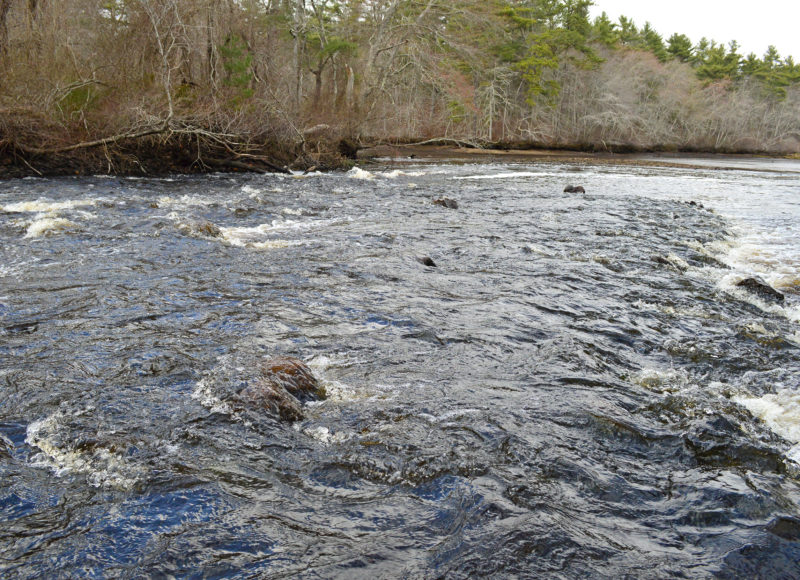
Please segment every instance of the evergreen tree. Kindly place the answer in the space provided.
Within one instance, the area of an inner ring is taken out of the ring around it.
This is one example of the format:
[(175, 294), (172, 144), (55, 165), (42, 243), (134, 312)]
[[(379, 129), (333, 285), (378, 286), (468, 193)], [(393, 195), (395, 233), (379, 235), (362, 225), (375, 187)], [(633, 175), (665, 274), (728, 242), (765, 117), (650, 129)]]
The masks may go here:
[(523, 54), (515, 61), (515, 67), (521, 74), (527, 86), (528, 100), (532, 105), (540, 99), (553, 104), (560, 91), (560, 85), (553, 77), (553, 72), (557, 70), (561, 61), (566, 59), (582, 67), (592, 67), (599, 63), (599, 59), (589, 44), (591, 25), (588, 18), (588, 9), (591, 4), (591, 0), (536, 0), (521, 2), (502, 11), (503, 15), (509, 19), (517, 34), (522, 36)]
[(690, 61), (694, 66), (698, 66), (704, 62), (708, 56), (708, 52), (710, 48), (711, 44), (706, 37), (702, 37), (695, 47), (694, 47)]
[(756, 54), (751, 52), (740, 62), (740, 71), (741, 75), (746, 77), (755, 76), (761, 68), (763, 64)]
[(688, 36), (682, 34), (674, 33), (668, 40), (667, 52), (673, 57), (683, 62), (688, 62), (692, 59), (693, 53), (693, 48), (692, 43)]
[(645, 47), (651, 51), (661, 62), (665, 62), (669, 56), (665, 46), (661, 35), (653, 29), (650, 23), (646, 22), (641, 32), (641, 37)]
[(702, 55), (702, 61), (698, 62), (696, 70), (699, 78), (710, 81), (719, 80), (727, 78), (734, 78), (738, 75), (739, 69), (739, 61), (740, 57), (736, 51), (738, 46), (735, 42), (731, 44), (731, 53), (727, 52), (725, 46), (712, 41), (707, 49), (698, 54), (698, 56)]
[(638, 45), (640, 41), (640, 34), (633, 20), (621, 15), (618, 21), (618, 31), (617, 33), (620, 44), (627, 46), (633, 47)]
[(611, 21), (606, 12), (602, 12), (600, 16), (595, 18), (592, 28), (592, 40), (613, 49), (618, 41), (617, 28), (616, 24)]

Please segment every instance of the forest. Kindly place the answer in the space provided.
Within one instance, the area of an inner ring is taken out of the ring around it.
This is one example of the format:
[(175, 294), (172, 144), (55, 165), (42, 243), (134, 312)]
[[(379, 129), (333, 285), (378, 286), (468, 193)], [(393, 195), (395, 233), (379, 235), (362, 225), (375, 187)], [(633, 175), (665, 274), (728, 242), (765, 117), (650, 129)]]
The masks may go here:
[(447, 143), (470, 147), (555, 148), (600, 151), (686, 151), (791, 154), (800, 153), (800, 65), (768, 46), (763, 55), (741, 55), (737, 43), (721, 44), (705, 38), (695, 44), (683, 34), (662, 37), (653, 24), (589, 16), (589, 0), (0, 0), (0, 174), (98, 171), (125, 173), (173, 170), (244, 169), (285, 171), (290, 168), (341, 167), (359, 148), (382, 143)]

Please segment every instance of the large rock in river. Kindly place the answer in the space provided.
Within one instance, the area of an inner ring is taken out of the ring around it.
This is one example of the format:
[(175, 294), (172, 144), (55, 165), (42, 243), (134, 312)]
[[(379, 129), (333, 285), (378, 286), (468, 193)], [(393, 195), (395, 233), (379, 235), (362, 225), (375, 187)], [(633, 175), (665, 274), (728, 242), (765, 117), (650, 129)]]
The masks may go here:
[(448, 198), (442, 198), (433, 200), (433, 204), (441, 206), (450, 209), (458, 209), (458, 204), (455, 200)]
[(325, 390), (308, 366), (301, 361), (291, 357), (277, 357), (267, 360), (260, 368), (260, 375), (251, 382), (240, 394), (240, 399), (250, 407), (259, 407), (276, 414), (286, 421), (295, 421), (304, 418), (302, 403), (326, 398)]
[(737, 283), (736, 286), (741, 287), (758, 296), (762, 299), (768, 302), (780, 303), (784, 301), (785, 298), (783, 294), (779, 292), (758, 278), (753, 277), (747, 278)]

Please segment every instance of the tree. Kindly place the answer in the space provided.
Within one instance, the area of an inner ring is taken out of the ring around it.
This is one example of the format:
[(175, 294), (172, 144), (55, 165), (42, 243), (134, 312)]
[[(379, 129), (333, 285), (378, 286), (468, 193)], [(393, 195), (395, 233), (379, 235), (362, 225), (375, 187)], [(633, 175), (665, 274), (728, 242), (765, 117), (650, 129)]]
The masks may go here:
[(541, 99), (552, 104), (559, 93), (560, 85), (552, 73), (558, 69), (560, 62), (566, 60), (582, 67), (592, 67), (601, 61), (589, 44), (589, 35), (592, 29), (588, 19), (588, 9), (591, 4), (588, 0), (578, 0), (562, 2), (555, 0), (541, 0), (507, 8), (504, 13), (523, 40), (524, 52), (517, 60), (515, 66), (522, 75), (527, 87), (528, 103), (534, 104)]
[(354, 53), (358, 47), (356, 43), (348, 41), (336, 34), (336, 28), (341, 19), (343, 12), (343, 8), (340, 2), (329, 0), (310, 0), (313, 16), (308, 27), (306, 45), (310, 52), (309, 59), (313, 62), (308, 67), (315, 79), (315, 87), (313, 101), (314, 109), (318, 108), (322, 93), (322, 76), (329, 64), (333, 63), (337, 55), (341, 54)]
[(621, 15), (618, 20), (617, 32), (619, 43), (624, 46), (633, 47), (638, 46), (640, 39), (640, 34), (633, 20)]
[(703, 52), (698, 52), (698, 57), (703, 59), (697, 63), (696, 71), (699, 78), (704, 80), (711, 81), (736, 78), (739, 71), (739, 64), (740, 56), (737, 51), (738, 46), (734, 41), (730, 45), (730, 52), (726, 52), (725, 46), (712, 41)]
[(661, 35), (654, 30), (649, 22), (646, 22), (641, 32), (642, 40), (644, 44), (661, 62), (665, 62), (668, 58), (668, 54)]
[(674, 33), (668, 40), (667, 52), (674, 58), (682, 62), (690, 62), (693, 56), (693, 48), (692, 43), (688, 36), (682, 34)]
[(606, 12), (602, 12), (600, 16), (596, 17), (593, 24), (592, 36), (592, 40), (613, 49), (618, 41), (617, 28), (616, 24), (611, 21)]

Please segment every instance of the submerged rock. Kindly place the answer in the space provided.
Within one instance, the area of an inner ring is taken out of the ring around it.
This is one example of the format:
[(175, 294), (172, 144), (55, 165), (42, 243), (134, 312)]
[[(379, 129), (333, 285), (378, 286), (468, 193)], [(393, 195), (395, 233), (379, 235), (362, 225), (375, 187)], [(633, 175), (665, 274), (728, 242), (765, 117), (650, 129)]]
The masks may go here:
[(302, 403), (326, 398), (325, 390), (309, 368), (300, 360), (290, 357), (277, 357), (269, 360), (260, 367), (261, 375), (250, 383), (239, 395), (240, 399), (250, 407), (256, 406), (278, 415), (282, 419), (288, 421), (297, 421), (304, 417)]
[(5, 434), (0, 433), (0, 457), (10, 457), (13, 450), (14, 446), (13, 442), (4, 435)]
[(434, 205), (438, 205), (450, 209), (458, 209), (458, 203), (454, 200), (447, 198), (442, 198), (438, 199), (435, 199), (433, 202)]
[(568, 185), (563, 191), (566, 193), (585, 193), (585, 189), (581, 186)]
[(736, 286), (741, 287), (758, 296), (764, 300), (770, 302), (779, 303), (783, 302), (785, 298), (783, 294), (779, 292), (764, 282), (764, 281), (754, 277), (749, 277), (737, 283)]
[(779, 516), (771, 521), (766, 527), (766, 530), (775, 535), (789, 541), (795, 542), (800, 541), (800, 518), (789, 516)]

